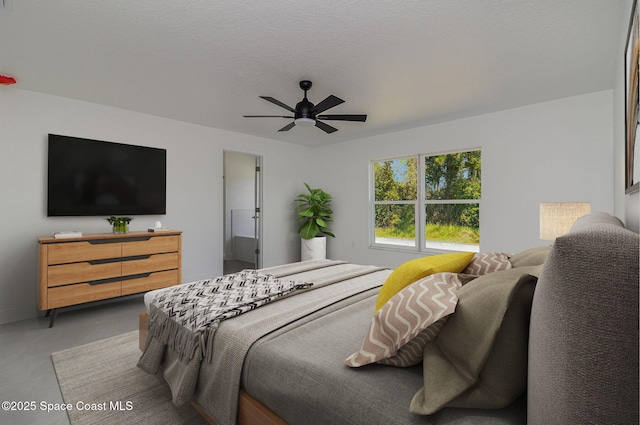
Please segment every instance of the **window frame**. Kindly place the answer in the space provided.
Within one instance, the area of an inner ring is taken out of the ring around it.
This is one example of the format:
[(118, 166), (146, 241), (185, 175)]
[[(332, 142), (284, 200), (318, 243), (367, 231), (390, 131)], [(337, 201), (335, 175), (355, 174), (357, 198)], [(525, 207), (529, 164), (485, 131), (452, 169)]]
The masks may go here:
[[(403, 252), (414, 252), (435, 254), (468, 251), (468, 249), (455, 250), (451, 249), (441, 249), (426, 246), (426, 205), (441, 204), (466, 204), (473, 203), (477, 204), (480, 211), (482, 210), (482, 194), (479, 199), (441, 199), (427, 200), (425, 184), (425, 159), (429, 157), (460, 153), (465, 152), (482, 151), (482, 147), (472, 147), (455, 150), (430, 153), (423, 153), (369, 160), (369, 204), (368, 219), (369, 248)], [(416, 158), (418, 167), (417, 174), (417, 192), (416, 200), (404, 201), (375, 201), (375, 164), (382, 162)], [(376, 242), (375, 212), (376, 206), (386, 204), (415, 204), (414, 224), (416, 231), (414, 246), (406, 246), (395, 244), (386, 244)], [(480, 251), (481, 239), (475, 251)]]

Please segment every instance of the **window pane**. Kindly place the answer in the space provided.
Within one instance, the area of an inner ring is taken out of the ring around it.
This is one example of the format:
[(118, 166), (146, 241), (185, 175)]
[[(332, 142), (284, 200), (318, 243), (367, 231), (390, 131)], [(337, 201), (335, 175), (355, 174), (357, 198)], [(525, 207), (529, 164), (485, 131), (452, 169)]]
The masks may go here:
[(479, 204), (473, 203), (466, 204), (426, 204), (425, 247), (427, 248), (453, 250), (479, 252), (480, 233), (479, 224)]
[(374, 163), (374, 179), (375, 201), (384, 201), (417, 200), (417, 157), (410, 158), (400, 159), (378, 162)]
[(374, 242), (378, 244), (385, 244), (415, 247), (415, 238), (416, 234), (415, 227), (415, 205), (411, 204), (385, 204), (381, 205), (375, 205), (375, 235)]
[(481, 158), (480, 151), (465, 152), (425, 157), (425, 199), (432, 200), (475, 199), (480, 199), (481, 191)]

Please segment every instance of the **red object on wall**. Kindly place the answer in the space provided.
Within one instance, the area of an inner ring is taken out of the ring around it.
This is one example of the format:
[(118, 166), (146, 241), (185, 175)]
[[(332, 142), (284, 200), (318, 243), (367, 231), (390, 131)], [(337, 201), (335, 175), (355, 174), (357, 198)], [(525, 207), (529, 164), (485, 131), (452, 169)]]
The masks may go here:
[(0, 84), (3, 85), (9, 85), (16, 84), (16, 82), (15, 78), (6, 76), (0, 75)]

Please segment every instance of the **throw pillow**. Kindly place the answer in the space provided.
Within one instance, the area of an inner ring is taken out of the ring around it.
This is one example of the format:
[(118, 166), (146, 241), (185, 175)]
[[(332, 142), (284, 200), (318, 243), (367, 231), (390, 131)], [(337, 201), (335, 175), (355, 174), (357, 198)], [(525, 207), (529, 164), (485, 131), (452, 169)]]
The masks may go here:
[(533, 266), (537, 266), (543, 264), (547, 257), (551, 249), (551, 246), (542, 246), (544, 247), (531, 248), (515, 254), (509, 258), (513, 268), (522, 267)]
[(486, 253), (478, 253), (463, 271), (463, 273), (473, 275), (479, 276), (511, 268), (512, 264), (509, 260), (509, 254), (500, 252), (490, 252)]
[(383, 284), (378, 297), (375, 310), (377, 311), (398, 292), (408, 285), (422, 278), (432, 274), (445, 272), (460, 273), (471, 261), (475, 254), (471, 252), (461, 252), (423, 257), (409, 261), (396, 268)]
[(438, 273), (424, 278), (402, 289), (395, 295), (375, 314), (360, 350), (345, 360), (345, 364), (352, 367), (358, 367), (375, 362), (402, 367), (412, 366), (421, 362), (424, 346), (435, 337), (446, 320), (446, 316), (454, 312), (457, 301), (456, 290), (473, 277), (451, 273)]
[(410, 406), (411, 413), (431, 415), (444, 407), (459, 407), (492, 409), (506, 407), (522, 394), (527, 384), (527, 361), (529, 320), (534, 288), (541, 266), (533, 266), (506, 270), (479, 277), (461, 288), (457, 293), (459, 299), (456, 313), (451, 315), (436, 339), (425, 346), (423, 361), (423, 386), (414, 397)]

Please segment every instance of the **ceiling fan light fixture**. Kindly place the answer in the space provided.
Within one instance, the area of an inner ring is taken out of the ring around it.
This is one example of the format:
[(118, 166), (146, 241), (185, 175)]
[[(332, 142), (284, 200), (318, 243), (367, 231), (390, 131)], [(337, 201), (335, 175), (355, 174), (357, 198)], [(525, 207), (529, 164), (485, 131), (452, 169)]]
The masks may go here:
[(338, 131), (338, 129), (327, 124), (321, 120), (333, 120), (359, 122), (365, 122), (367, 115), (363, 114), (324, 114), (325, 111), (343, 103), (343, 100), (331, 94), (315, 106), (307, 98), (307, 92), (312, 86), (311, 81), (304, 80), (300, 82), (300, 87), (304, 92), (304, 97), (301, 101), (297, 103), (295, 109), (280, 101), (270, 96), (258, 96), (294, 114), (293, 116), (271, 115), (244, 115), (244, 117), (251, 118), (263, 118), (267, 117), (278, 118), (292, 118), (295, 120), (277, 131), (279, 132), (288, 131), (296, 126), (314, 126), (328, 134)]
[(314, 119), (305, 117), (300, 117), (302, 118), (296, 118), (294, 121), (296, 125), (305, 126), (314, 126), (316, 122)]

